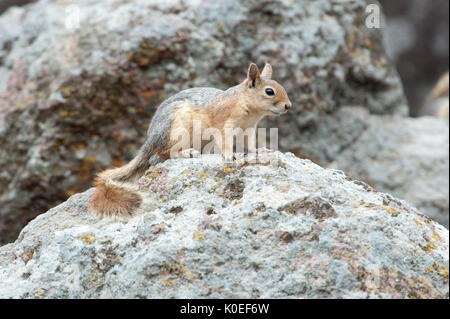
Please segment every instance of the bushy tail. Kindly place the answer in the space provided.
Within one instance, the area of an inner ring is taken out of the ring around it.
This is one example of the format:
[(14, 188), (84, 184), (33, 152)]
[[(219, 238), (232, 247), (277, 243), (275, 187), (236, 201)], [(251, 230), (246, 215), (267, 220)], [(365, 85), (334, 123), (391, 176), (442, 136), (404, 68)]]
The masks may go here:
[(138, 188), (136, 184), (138, 178), (143, 175), (150, 165), (149, 160), (151, 155), (141, 150), (138, 155), (131, 161), (127, 164), (119, 168), (112, 169), (101, 172), (97, 177), (94, 182), (96, 190), (90, 202), (89, 209), (103, 216), (131, 216), (136, 209), (141, 205), (142, 199), (138, 192)]
[(107, 216), (131, 216), (134, 211), (140, 206), (142, 200), (139, 194), (133, 189), (128, 188), (126, 185), (117, 185), (112, 181), (99, 176), (95, 179), (94, 184), (96, 190), (91, 200), (89, 208), (93, 211), (100, 215)]

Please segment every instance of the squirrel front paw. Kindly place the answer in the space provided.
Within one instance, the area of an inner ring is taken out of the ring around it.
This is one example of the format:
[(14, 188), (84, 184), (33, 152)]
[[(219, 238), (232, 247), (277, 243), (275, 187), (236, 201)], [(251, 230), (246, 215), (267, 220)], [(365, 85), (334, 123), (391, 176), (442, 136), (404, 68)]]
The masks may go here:
[(224, 159), (225, 162), (230, 163), (236, 160), (236, 157), (234, 153), (223, 153), (222, 155)]
[(197, 158), (199, 157), (201, 153), (197, 150), (193, 148), (189, 148), (189, 149), (182, 150), (179, 154), (179, 157), (184, 158)]

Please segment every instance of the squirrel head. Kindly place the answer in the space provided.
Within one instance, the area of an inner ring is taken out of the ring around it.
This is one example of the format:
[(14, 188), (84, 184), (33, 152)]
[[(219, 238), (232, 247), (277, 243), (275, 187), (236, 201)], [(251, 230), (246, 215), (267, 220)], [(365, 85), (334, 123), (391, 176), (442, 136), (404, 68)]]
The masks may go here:
[(272, 68), (270, 64), (266, 63), (261, 73), (260, 73), (256, 64), (251, 63), (248, 69), (247, 76), (243, 86), (243, 93), (248, 103), (247, 103), (250, 110), (267, 115), (280, 115), (287, 112), (291, 108), (292, 104), (284, 88), (277, 82), (271, 79), (272, 75)]

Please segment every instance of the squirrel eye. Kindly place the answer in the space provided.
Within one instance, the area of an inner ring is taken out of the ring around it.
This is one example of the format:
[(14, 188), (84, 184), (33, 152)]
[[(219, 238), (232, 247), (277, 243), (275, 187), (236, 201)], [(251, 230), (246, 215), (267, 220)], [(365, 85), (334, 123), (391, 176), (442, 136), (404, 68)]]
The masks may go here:
[(268, 96), (273, 96), (275, 94), (273, 90), (274, 89), (268, 88), (267, 89), (266, 87), (265, 92)]

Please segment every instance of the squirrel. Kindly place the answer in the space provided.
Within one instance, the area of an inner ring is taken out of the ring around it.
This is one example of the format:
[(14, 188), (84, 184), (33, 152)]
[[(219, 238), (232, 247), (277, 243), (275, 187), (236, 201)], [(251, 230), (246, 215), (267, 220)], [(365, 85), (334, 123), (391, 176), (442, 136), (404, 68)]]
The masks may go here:
[[(132, 216), (142, 203), (142, 199), (136, 182), (145, 172), (150, 167), (171, 158), (171, 149), (178, 141), (179, 135), (175, 134), (176, 128), (183, 128), (192, 133), (193, 121), (200, 121), (202, 130), (206, 128), (217, 128), (222, 138), (218, 146), (225, 158), (233, 157), (233, 144), (224, 138), (225, 130), (239, 128), (244, 129), (251, 128), (255, 129), (259, 121), (266, 115), (280, 115), (287, 112), (292, 105), (284, 88), (272, 79), (272, 66), (267, 62), (260, 74), (257, 64), (251, 63), (248, 69), (246, 78), (243, 82), (224, 91), (214, 88), (202, 87), (187, 89), (176, 94), (163, 101), (159, 106), (150, 123), (145, 142), (138, 152), (137, 156), (124, 166), (100, 172), (95, 179), (93, 184), (96, 188), (89, 205), (90, 210), (101, 216)], [(255, 152), (255, 139), (248, 138), (248, 151)], [(192, 148), (192, 137), (190, 141)]]

